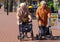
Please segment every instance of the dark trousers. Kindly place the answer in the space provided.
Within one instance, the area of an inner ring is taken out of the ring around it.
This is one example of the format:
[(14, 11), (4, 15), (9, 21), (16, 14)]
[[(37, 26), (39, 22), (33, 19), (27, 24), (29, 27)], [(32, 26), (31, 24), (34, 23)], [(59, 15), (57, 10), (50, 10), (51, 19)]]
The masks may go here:
[(24, 26), (28, 23), (21, 23), (23, 24), (19, 24), (19, 30), (20, 32), (24, 32)]
[(22, 24), (19, 24), (19, 32), (22, 32)]
[(44, 26), (39, 26), (39, 32), (41, 35), (42, 36), (48, 35), (46, 34), (49, 32), (48, 28), (47, 28)]

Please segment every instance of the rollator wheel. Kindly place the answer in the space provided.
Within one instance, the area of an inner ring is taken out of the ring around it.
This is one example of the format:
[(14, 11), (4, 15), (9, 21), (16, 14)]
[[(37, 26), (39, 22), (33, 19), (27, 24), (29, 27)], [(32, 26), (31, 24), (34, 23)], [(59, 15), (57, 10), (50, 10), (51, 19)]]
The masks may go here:
[(47, 34), (46, 33), (45, 37), (47, 40), (51, 40), (52, 36), (52, 31), (53, 30), (49, 29), (50, 25), (47, 29), (48, 29)]
[(36, 40), (38, 40), (39, 35), (36, 34)]
[(18, 34), (18, 40), (22, 40), (24, 37), (24, 35), (23, 37), (21, 33), (19, 36)]
[(42, 39), (42, 35), (40, 34), (39, 33), (38, 39), (41, 40)]
[(33, 41), (34, 39), (33, 30), (32, 32), (31, 30), (31, 37)]
[(53, 41), (54, 37), (51, 33), (50, 38), (51, 41), (52, 39)]
[(41, 40), (42, 38), (41, 34), (37, 34), (39, 35), (36, 35), (36, 40)]
[(22, 40), (23, 39), (19, 36), (18, 35), (18, 40)]
[(50, 35), (50, 39), (53, 39), (52, 32), (53, 31), (49, 31)]
[(20, 37), (20, 36), (17, 37), (19, 41)]

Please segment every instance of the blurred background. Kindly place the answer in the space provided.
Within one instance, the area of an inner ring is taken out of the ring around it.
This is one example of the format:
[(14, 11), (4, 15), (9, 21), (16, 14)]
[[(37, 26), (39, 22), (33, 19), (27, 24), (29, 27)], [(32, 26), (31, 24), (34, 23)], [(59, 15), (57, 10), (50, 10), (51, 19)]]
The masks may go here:
[[(2, 5), (3, 6), (4, 4), (4, 11), (6, 11), (8, 7), (8, 11), (10, 12), (14, 12), (12, 11), (16, 12), (17, 7), (19, 7), (19, 4), (23, 2), (26, 2), (27, 4), (27, 6), (30, 12), (35, 12), (38, 6), (39, 8), (40, 4), (40, 1), (43, 1), (41, 0), (2, 0), (4, 1), (0, 0), (0, 9)], [(58, 10), (60, 6), (60, 0), (44, 0), (48, 3), (47, 4), (51, 11), (51, 13), (56, 13)]]
[[(27, 3), (27, 7), (29, 9), (30, 13), (32, 13), (32, 17), (36, 17), (34, 16), (35, 15), (35, 12), (38, 6), (39, 7), (40, 6), (40, 3), (42, 0), (0, 0), (0, 42), (20, 42), (20, 41), (18, 41), (17, 37), (16, 37), (20, 33), (18, 32), (18, 27), (16, 21), (18, 20), (16, 19), (16, 13), (17, 11), (16, 10), (17, 10), (17, 8), (21, 7), (19, 5), (20, 5), (20, 3), (25, 2)], [(54, 29), (52, 29), (52, 31), (54, 35), (59, 35), (60, 36), (60, 0), (45, 0), (47, 2), (47, 5), (51, 11), (51, 22), (50, 22), (52, 27), (51, 28), (54, 28)], [(33, 19), (33, 23), (32, 24), (34, 24), (34, 27), (33, 28), (35, 28), (35, 26), (36, 26), (36, 28), (38, 27), (36, 25), (38, 25), (35, 18), (35, 20)], [(40, 41), (32, 41), (32, 42), (40, 42)], [(9, 16), (6, 16), (6, 13), (9, 14)], [(56, 40), (54, 40), (52, 42), (54, 41), (54, 42), (57, 42)], [(43, 42), (43, 40), (41, 42)], [(49, 42), (49, 40), (47, 42)], [(60, 42), (60, 40), (58, 42)], [(22, 42), (24, 42), (23, 40)], [(46, 42), (45, 40), (44, 42)], [(36, 33), (36, 30), (35, 33)], [(31, 42), (31, 41), (28, 41)], [(55, 28), (57, 28), (55, 29)], [(58, 21), (59, 21), (59, 22)], [(37, 29), (36, 29), (37, 30)], [(50, 42), (51, 42), (51, 41)]]

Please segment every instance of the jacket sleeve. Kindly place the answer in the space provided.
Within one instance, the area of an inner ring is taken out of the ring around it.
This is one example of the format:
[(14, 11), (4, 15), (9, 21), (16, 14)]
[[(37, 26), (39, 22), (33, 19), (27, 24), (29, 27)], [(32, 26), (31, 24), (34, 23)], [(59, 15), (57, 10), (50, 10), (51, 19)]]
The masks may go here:
[(36, 11), (36, 18), (38, 18), (39, 10), (39, 6)]
[(19, 25), (19, 21), (20, 17), (19, 18), (20, 14), (19, 9), (17, 9), (17, 15), (16, 13), (17, 22), (18, 26)]
[(50, 9), (47, 7), (48, 14), (48, 18), (50, 18), (51, 14)]

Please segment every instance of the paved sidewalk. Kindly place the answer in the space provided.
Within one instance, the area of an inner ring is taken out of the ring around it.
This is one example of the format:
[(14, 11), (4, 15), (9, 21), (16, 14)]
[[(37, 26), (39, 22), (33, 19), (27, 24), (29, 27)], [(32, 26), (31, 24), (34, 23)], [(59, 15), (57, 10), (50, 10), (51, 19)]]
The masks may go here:
[[(60, 40), (38, 40), (40, 41), (36, 40), (32, 41), (33, 40), (25, 41), (21, 41), (17, 39), (17, 37), (19, 34), (18, 28), (16, 20), (16, 12), (10, 13), (9, 14), (7, 17), (6, 12), (3, 11), (3, 9), (0, 9), (0, 42), (60, 42)], [(36, 22), (33, 23), (36, 24)], [(35, 24), (35, 26), (36, 26), (36, 25)], [(36, 32), (36, 31), (35, 30), (35, 32)]]

